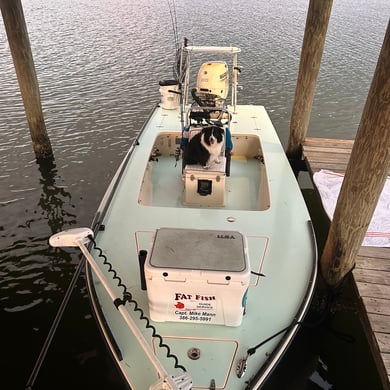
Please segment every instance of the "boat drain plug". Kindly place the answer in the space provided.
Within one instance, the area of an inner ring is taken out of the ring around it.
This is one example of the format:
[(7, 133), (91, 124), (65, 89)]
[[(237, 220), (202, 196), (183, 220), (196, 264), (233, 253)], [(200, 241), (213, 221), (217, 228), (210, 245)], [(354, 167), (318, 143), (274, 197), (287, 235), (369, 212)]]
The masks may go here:
[(200, 357), (200, 349), (196, 348), (190, 348), (187, 353), (188, 357), (193, 360), (198, 360)]

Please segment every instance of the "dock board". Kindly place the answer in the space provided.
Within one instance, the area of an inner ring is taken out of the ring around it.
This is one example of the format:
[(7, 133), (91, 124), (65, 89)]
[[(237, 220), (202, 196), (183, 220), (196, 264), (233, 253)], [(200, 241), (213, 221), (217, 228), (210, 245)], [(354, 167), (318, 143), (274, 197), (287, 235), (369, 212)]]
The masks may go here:
[[(390, 248), (366, 247), (362, 246), (356, 260), (356, 266), (353, 272), (353, 278), (362, 308), (362, 319), (370, 344), (384, 387), (389, 389), (390, 377)], [(354, 140), (343, 140), (319, 138), (306, 138), (303, 147), (303, 155), (311, 177), (316, 172), (322, 169), (326, 169), (341, 173), (345, 173), (353, 145)]]

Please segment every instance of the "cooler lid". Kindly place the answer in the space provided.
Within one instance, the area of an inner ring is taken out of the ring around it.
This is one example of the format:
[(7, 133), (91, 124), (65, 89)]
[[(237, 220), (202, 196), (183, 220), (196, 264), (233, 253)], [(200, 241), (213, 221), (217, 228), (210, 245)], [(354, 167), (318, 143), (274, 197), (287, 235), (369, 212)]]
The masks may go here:
[(247, 254), (245, 240), (243, 235), (236, 231), (213, 230), (177, 229), (171, 228), (162, 228), (157, 230), (149, 262), (152, 267), (198, 270), (217, 271), (240, 272), (247, 270)]

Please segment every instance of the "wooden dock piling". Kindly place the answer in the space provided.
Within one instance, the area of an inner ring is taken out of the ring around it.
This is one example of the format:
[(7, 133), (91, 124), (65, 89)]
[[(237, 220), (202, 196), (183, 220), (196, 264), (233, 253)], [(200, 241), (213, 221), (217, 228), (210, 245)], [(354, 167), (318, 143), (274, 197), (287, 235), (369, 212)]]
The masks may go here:
[(325, 41), (325, 37), (332, 4), (332, 0), (317, 1), (311, 0), (309, 7), (290, 127), (290, 134), (286, 153), (294, 168), (294, 162), (303, 159), (311, 176), (322, 168), (345, 174), (329, 233), (321, 258), (321, 272), (326, 282), (333, 287), (337, 287), (346, 275), (356, 266), (352, 273), (357, 296), (361, 305), (362, 321), (384, 389), (390, 389), (390, 313), (389, 309), (390, 295), (390, 270), (389, 266), (390, 248), (361, 247), (366, 232), (377, 204), (387, 176), (390, 172), (390, 23), (389, 23), (355, 141), (306, 138), (319, 68)]
[(349, 271), (355, 267), (352, 273), (357, 296), (361, 307), (360, 315), (384, 389), (390, 389), (390, 287), (390, 248), (360, 247), (376, 206), (386, 179), (390, 172), (390, 22), (384, 40), (355, 141), (351, 140), (320, 139), (306, 138), (302, 145), (304, 159), (311, 175), (323, 168), (345, 174), (329, 233), (321, 259), (322, 274), (329, 285), (337, 286)]
[(329, 285), (336, 286), (354, 266), (356, 257), (373, 214), (388, 174), (390, 163), (390, 24), (389, 24), (362, 116), (341, 189), (328, 236), (321, 260), (321, 266), (322, 274)]
[(0, 0), (0, 6), (8, 39), (19, 85), (21, 92), (31, 136), (34, 150), (37, 160), (43, 159), (52, 158), (53, 156), (50, 140), (47, 134), (42, 109), (38, 83), (33, 60), (27, 28), (25, 21), (21, 0)]
[(301, 54), (300, 64), (290, 125), (290, 132), (286, 154), (290, 160), (301, 160), (301, 146), (307, 133), (319, 70), (324, 47), (328, 24), (330, 17), (333, 0), (311, 0), (309, 6)]

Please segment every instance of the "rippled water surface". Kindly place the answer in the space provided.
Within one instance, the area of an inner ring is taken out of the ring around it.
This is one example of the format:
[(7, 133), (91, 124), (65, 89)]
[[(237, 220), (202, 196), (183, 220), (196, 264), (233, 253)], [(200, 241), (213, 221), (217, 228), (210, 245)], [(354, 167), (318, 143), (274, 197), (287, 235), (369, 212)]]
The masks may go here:
[[(174, 47), (172, 22), (168, 1), (152, 0), (65, 0), (24, 0), (23, 5), (39, 82), (46, 125), (54, 151), (55, 162), (38, 165), (35, 160), (23, 106), (3, 25), (0, 24), (0, 297), (2, 389), (20, 389), (24, 387), (80, 258), (77, 251), (60, 251), (48, 248), (48, 237), (59, 230), (75, 226), (88, 226), (109, 181), (152, 107), (159, 99), (158, 80), (171, 78)], [(187, 36), (193, 44), (241, 46), (240, 64), (243, 68), (239, 102), (266, 105), (284, 146), (287, 141), (297, 73), (308, 5), (308, 0), (235, 1), (231, 0), (176, 1), (177, 28), (181, 37)], [(390, 14), (390, 3), (386, 0), (349, 0), (334, 2), (308, 135), (335, 138), (353, 138), (356, 132)], [(90, 311), (82, 277), (77, 284), (36, 382), (35, 389), (123, 389), (123, 385), (105, 351)], [(348, 370), (373, 370), (365, 356), (344, 369), (337, 363), (340, 356), (356, 356), (367, 353), (362, 341), (346, 352), (347, 347), (331, 337), (328, 327), (317, 331), (303, 331), (284, 362), (284, 371), (276, 373), (268, 388), (315, 389), (343, 388), (350, 378)], [(344, 317), (341, 313), (335, 320), (350, 331), (354, 331), (353, 315)], [(367, 388), (375, 388), (376, 382), (371, 378)]]

